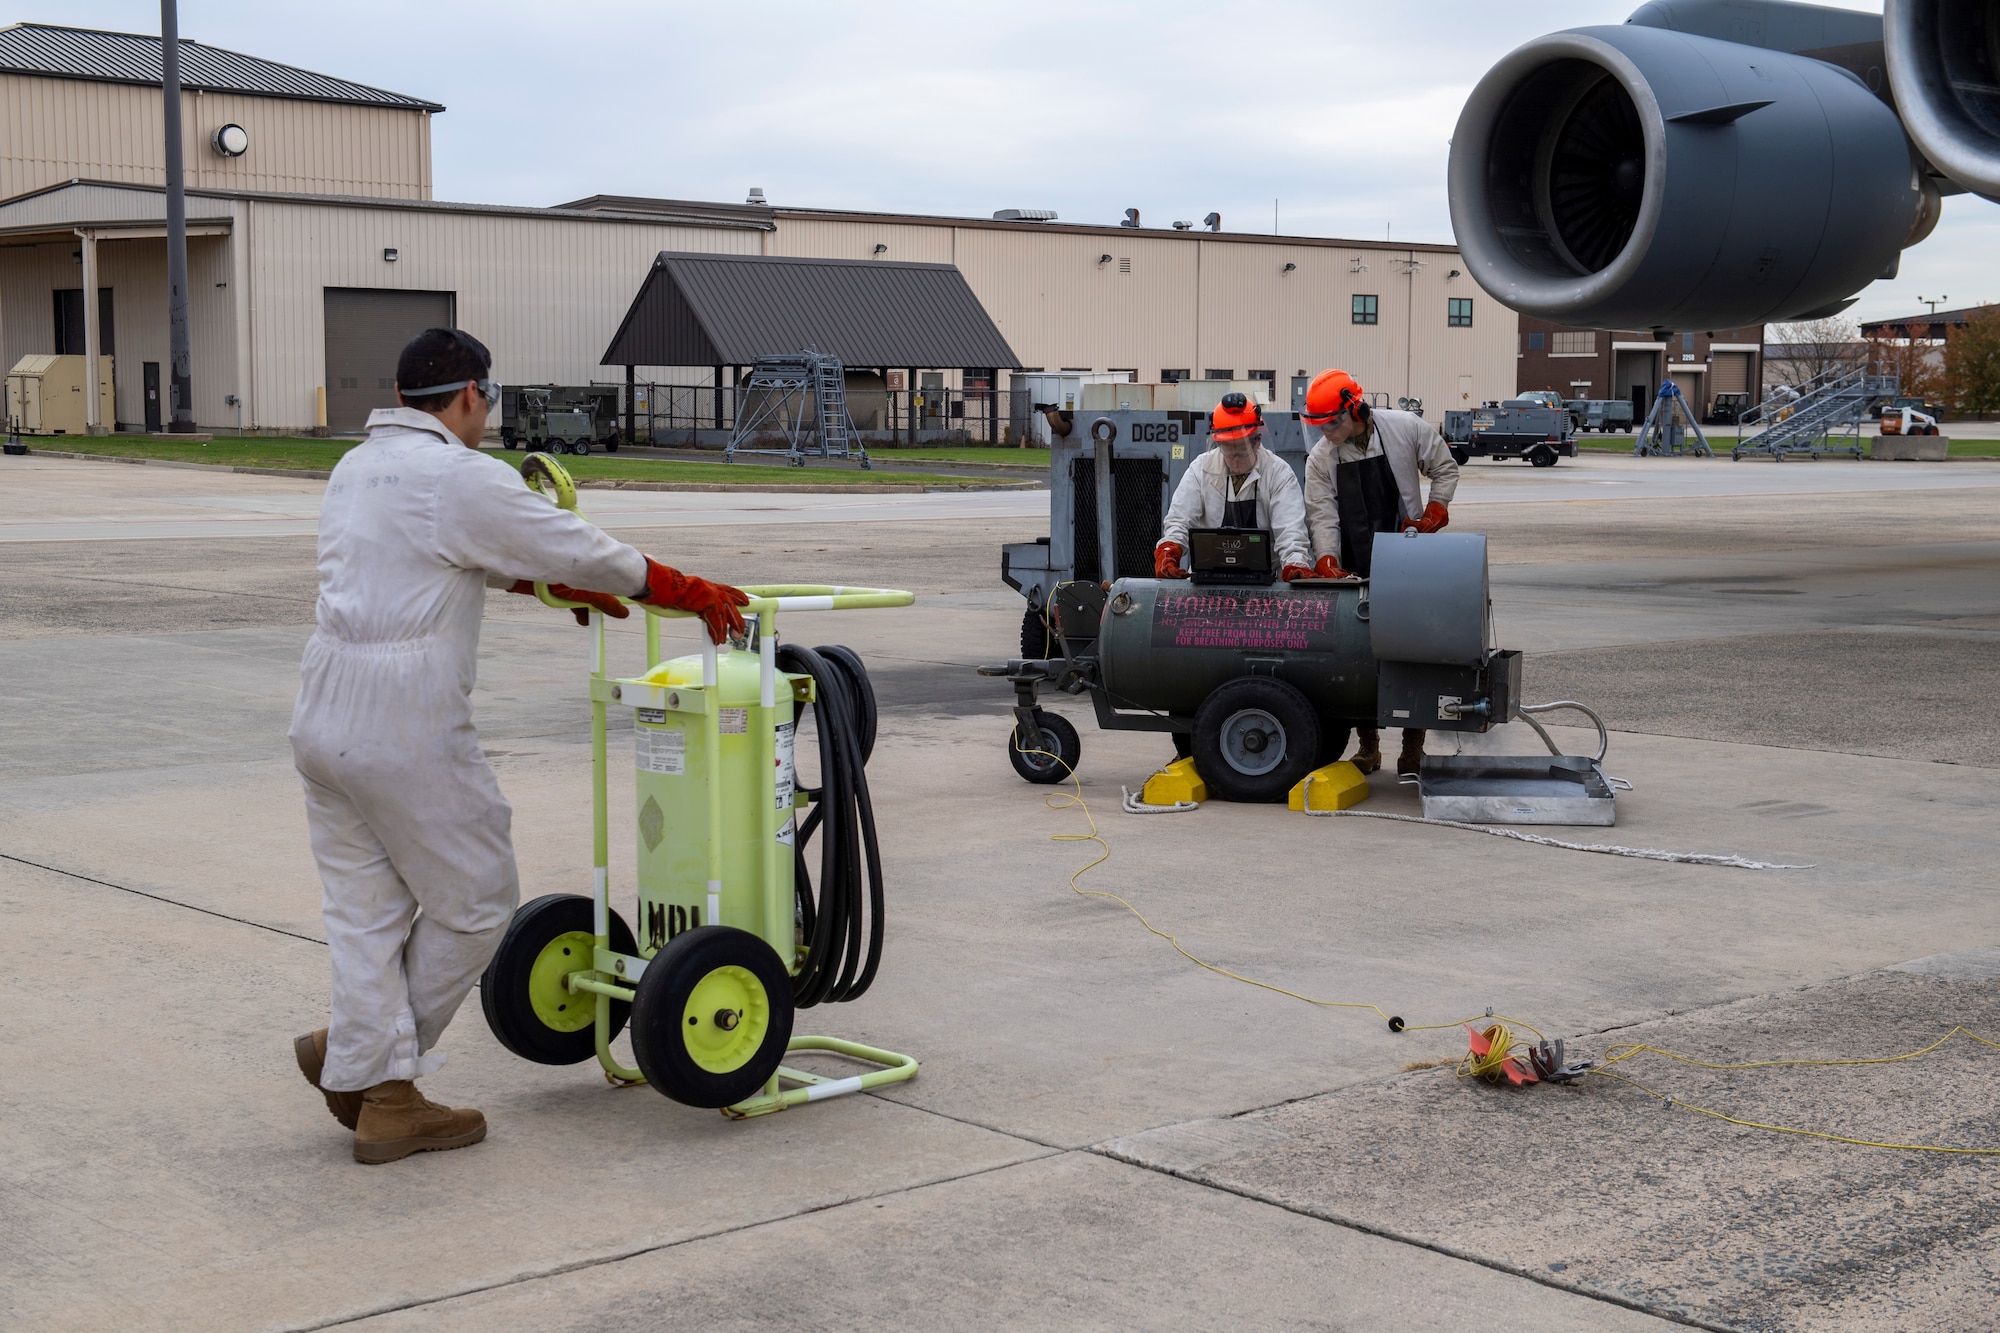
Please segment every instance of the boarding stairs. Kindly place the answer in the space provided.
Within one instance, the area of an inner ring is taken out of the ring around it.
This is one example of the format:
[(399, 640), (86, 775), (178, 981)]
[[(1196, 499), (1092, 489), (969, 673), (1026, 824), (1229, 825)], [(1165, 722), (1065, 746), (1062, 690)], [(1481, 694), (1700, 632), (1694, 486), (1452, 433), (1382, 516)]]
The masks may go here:
[[(824, 459), (858, 459), (865, 470), (873, 467), (865, 449), (860, 443), (846, 402), (844, 368), (839, 358), (809, 349), (798, 353), (760, 357), (753, 364), (750, 377), (740, 393), (737, 420), (725, 448), (725, 462), (733, 462), (738, 454), (783, 456), (794, 466), (804, 467), (808, 456)], [(785, 447), (772, 447), (781, 439)]]
[[(1865, 367), (1837, 367), (1813, 378), (1796, 398), (1785, 400), (1770, 398), (1739, 417), (1737, 441), (1731, 458), (1762, 456), (1781, 461), (1792, 454), (1817, 458), (1833, 452), (1861, 458), (1866, 447), (1860, 434), (1872, 405), (1895, 397), (1899, 381), (1895, 374), (1884, 374)], [(1764, 424), (1764, 429), (1745, 439), (1742, 428)]]

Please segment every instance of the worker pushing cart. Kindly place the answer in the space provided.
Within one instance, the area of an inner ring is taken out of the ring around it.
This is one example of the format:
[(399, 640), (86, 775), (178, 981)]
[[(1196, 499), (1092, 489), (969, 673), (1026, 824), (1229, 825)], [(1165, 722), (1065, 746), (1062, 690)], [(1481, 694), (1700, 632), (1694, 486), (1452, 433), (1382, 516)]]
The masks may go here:
[(296, 1039), (294, 1056), (335, 1117), (354, 1133), (355, 1160), (372, 1164), (479, 1142), (487, 1129), (481, 1112), (430, 1103), (413, 1082), (444, 1063), (434, 1047), (502, 938), (519, 898), (510, 809), (479, 746), (470, 708), (485, 588), (548, 593), (557, 601), (625, 618), (624, 598), (699, 614), (714, 642), (746, 631), (740, 590), (675, 572), (531, 491), (515, 468), (477, 449), (500, 392), (486, 347), (460, 330), (429, 329), (403, 348), (397, 367), (398, 407), (372, 413), (367, 438), (343, 457), (328, 480), (319, 523), (317, 629), (305, 649), (290, 738), (305, 790), (311, 846), (320, 872), (332, 977), (329, 1025)]

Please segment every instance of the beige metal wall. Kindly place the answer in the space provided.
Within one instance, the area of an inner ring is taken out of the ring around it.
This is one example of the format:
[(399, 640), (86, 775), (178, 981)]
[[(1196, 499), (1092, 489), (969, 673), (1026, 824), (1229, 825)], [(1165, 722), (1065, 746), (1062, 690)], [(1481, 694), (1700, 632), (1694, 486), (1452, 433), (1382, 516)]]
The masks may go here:
[[(161, 363), (162, 417), (170, 415), (165, 387), (170, 378), (164, 238), (99, 241), (99, 285), (113, 289), (116, 422), (137, 426), (144, 423), (142, 365), (148, 361)], [(191, 236), (188, 241), (192, 380), (196, 421), (205, 426), (234, 425), (235, 413), (223, 400), (235, 390), (235, 330), (228, 236)], [(0, 248), (0, 362), (11, 368), (23, 355), (54, 351), (54, 290), (83, 286), (76, 242)]]
[[(946, 220), (872, 219), (781, 212), (766, 251), (786, 255), (867, 259), (883, 244), (882, 259), (957, 264), (1023, 364), (1048, 370), (1136, 368), (1142, 381), (1156, 380), (1162, 370), (1275, 370), (1280, 403), (1288, 405), (1290, 377), (1339, 365), (1372, 391), (1424, 398), (1428, 414), (1511, 395), (1515, 373), (1517, 317), (1472, 285), (1456, 251), (1384, 248), (1151, 230), (1082, 232), (1059, 227), (958, 225)], [(1378, 296), (1378, 324), (1351, 323), (1351, 298), (1358, 293)], [(1450, 297), (1473, 299), (1473, 327), (1452, 329), (1446, 319)]]
[[(324, 288), (392, 288), (455, 292), (458, 323), (494, 350), (496, 376), (511, 384), (623, 378), (623, 368), (601, 366), (600, 358), (660, 250), (758, 253), (760, 231), (495, 213), (486, 214), (241, 200), (236, 202), (236, 236), (247, 238), (247, 360), (243, 380), (251, 386), (246, 424), (282, 429), (310, 426), (324, 370)], [(382, 259), (386, 248), (398, 250), (396, 263)]]
[[(431, 197), (430, 117), (425, 112), (187, 90), (183, 94), (184, 158), (188, 187), (426, 199)], [(163, 101), (158, 88), (0, 73), (0, 200), (76, 178), (154, 184), (164, 181)], [(212, 132), (227, 122), (241, 125), (249, 136), (249, 151), (234, 160), (217, 154), (209, 141)]]

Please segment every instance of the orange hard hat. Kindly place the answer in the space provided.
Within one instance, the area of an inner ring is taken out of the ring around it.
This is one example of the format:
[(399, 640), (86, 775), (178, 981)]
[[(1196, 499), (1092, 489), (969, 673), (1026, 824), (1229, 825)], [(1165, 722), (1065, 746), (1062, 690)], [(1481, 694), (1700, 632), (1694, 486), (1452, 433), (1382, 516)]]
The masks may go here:
[(1261, 430), (1263, 422), (1260, 406), (1239, 391), (1225, 394), (1211, 415), (1211, 432), (1215, 443), (1233, 442), (1252, 436)]
[(1307, 425), (1320, 426), (1328, 424), (1344, 412), (1366, 401), (1364, 392), (1356, 380), (1344, 371), (1329, 368), (1312, 379), (1307, 391), (1303, 420)]

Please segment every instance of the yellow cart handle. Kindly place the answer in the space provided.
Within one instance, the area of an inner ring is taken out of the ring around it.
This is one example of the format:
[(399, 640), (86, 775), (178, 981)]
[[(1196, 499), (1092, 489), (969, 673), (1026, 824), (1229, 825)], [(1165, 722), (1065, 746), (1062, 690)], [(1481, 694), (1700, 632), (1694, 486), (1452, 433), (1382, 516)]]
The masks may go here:
[[(914, 594), (908, 591), (835, 585), (745, 585), (740, 589), (752, 599), (742, 609), (747, 616), (769, 611), (825, 611), (908, 606), (914, 602)], [(646, 605), (642, 608), (650, 615), (665, 618), (688, 618), (696, 613)]]

